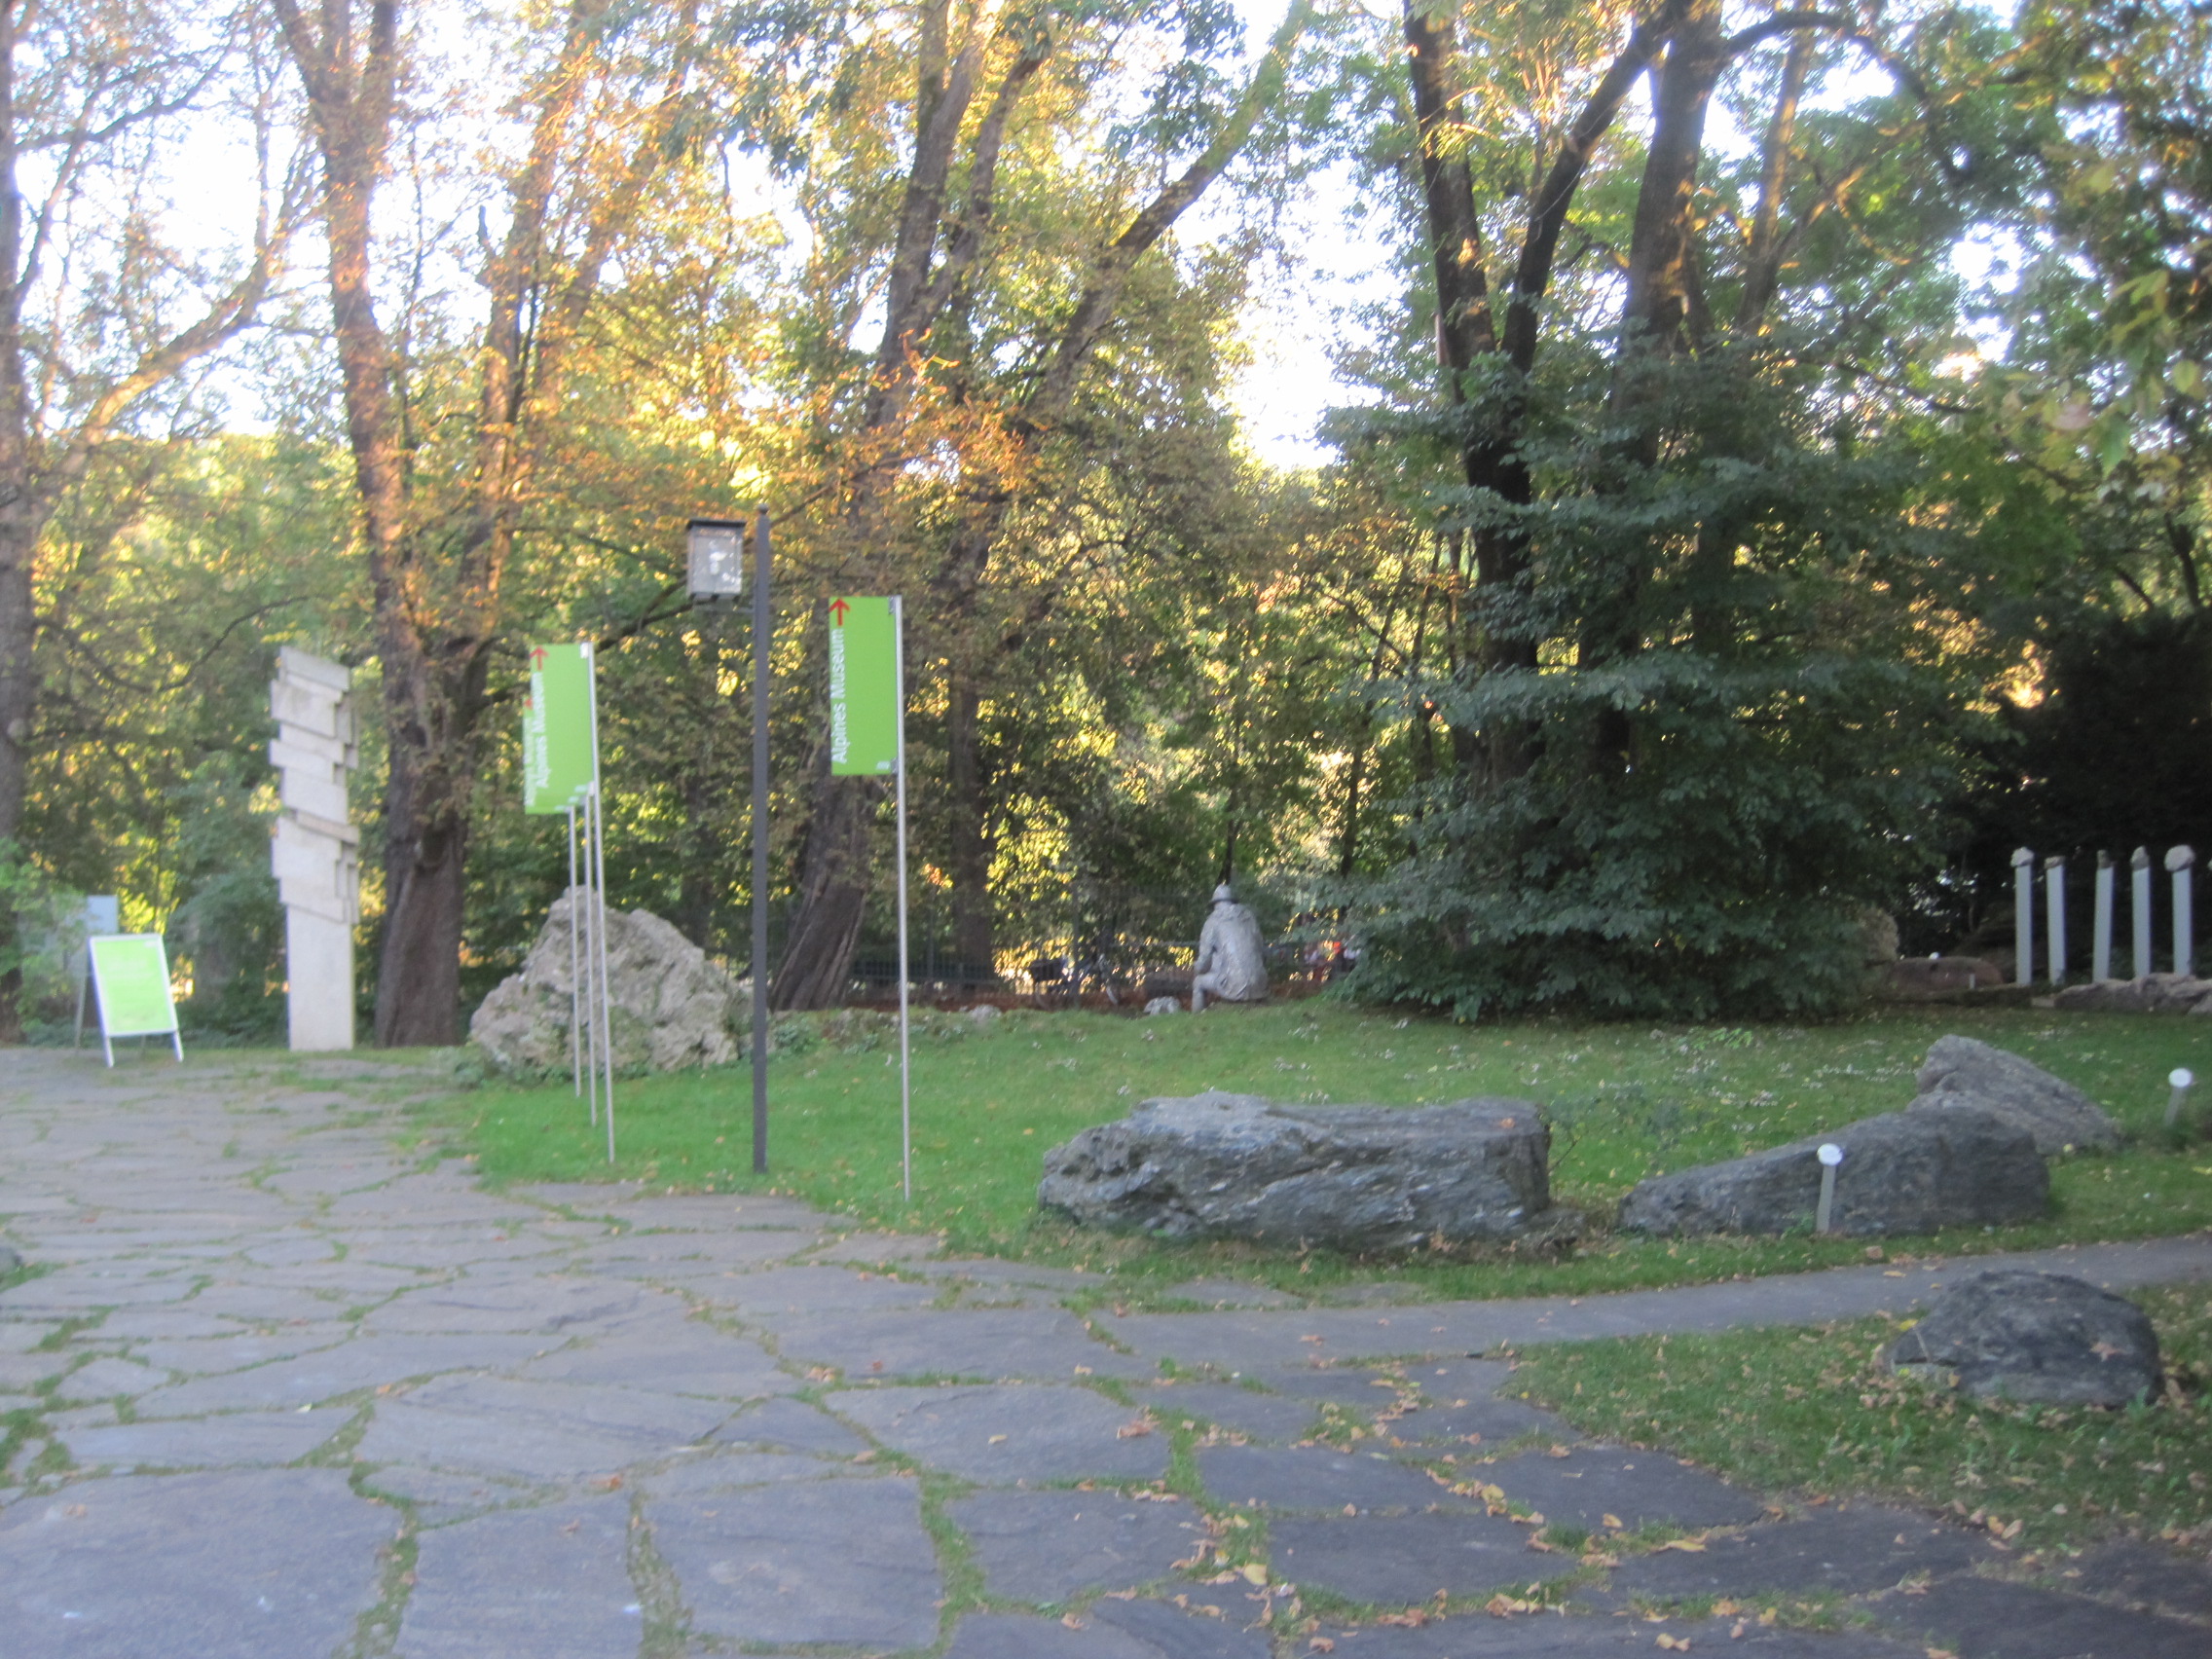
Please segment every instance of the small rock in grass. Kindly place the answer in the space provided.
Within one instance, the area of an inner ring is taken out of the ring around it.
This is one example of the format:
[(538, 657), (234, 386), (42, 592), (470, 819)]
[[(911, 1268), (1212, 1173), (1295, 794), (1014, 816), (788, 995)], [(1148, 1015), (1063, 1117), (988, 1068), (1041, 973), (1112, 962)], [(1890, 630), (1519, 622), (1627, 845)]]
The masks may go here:
[(1971, 1108), (1993, 1113), (2031, 1132), (2038, 1152), (2046, 1156), (2078, 1149), (2110, 1150), (2120, 1140), (2119, 1125), (2085, 1093), (2019, 1056), (1976, 1040), (1953, 1034), (1936, 1039), (1915, 1078), (1920, 1093), (1907, 1110), (1932, 1111)]
[(1182, 1005), (1178, 998), (1170, 996), (1160, 996), (1151, 999), (1145, 1004), (1144, 1013), (1149, 1016), (1182, 1013)]
[(2005, 1270), (1980, 1274), (1953, 1288), (1885, 1351), (1884, 1359), (1894, 1370), (1941, 1378), (1973, 1398), (2117, 1408), (2149, 1397), (2159, 1382), (2159, 1349), (2150, 1319), (2134, 1304), (2072, 1276)]
[(19, 1254), (8, 1246), (0, 1245), (0, 1278), (20, 1270), (22, 1264), (22, 1259)]

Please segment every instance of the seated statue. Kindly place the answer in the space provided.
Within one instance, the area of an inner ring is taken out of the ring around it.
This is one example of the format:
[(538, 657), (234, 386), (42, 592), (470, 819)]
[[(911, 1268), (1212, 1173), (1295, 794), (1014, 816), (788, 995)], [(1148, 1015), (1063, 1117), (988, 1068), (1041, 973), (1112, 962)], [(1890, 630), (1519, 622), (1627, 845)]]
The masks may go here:
[(1214, 890), (1212, 909), (1201, 931), (1192, 988), (1192, 1012), (1202, 1012), (1207, 995), (1231, 1002), (1265, 1001), (1268, 991), (1264, 942), (1259, 924), (1250, 909), (1235, 902), (1231, 887), (1225, 883)]

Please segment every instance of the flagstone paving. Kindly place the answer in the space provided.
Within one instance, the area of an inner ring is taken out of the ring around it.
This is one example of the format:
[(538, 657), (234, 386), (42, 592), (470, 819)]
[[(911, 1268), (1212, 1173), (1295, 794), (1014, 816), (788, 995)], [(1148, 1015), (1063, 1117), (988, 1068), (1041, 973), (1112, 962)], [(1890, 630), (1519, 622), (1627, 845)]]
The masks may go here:
[[(934, 1238), (866, 1233), (782, 1198), (652, 1194), (634, 1183), (482, 1191), (464, 1161), (402, 1152), (396, 1101), (440, 1084), (419, 1058), (198, 1055), (183, 1069), (136, 1055), (111, 1073), (89, 1054), (0, 1051), (0, 1233), (39, 1272), (0, 1292), (0, 1412), (15, 1444), (0, 1472), (0, 1654), (12, 1659), (590, 1658), (786, 1652), (988, 1659), (1472, 1659), (1717, 1650), (1777, 1659), (2203, 1659), (2212, 1654), (2212, 1567), (2150, 1543), (2115, 1543), (2041, 1574), (1986, 1536), (1932, 1516), (1862, 1504), (1794, 1505), (1649, 1451), (1594, 1444), (1506, 1390), (1516, 1343), (1832, 1318), (1922, 1303), (1957, 1266), (1866, 1269), (1614, 1297), (1394, 1306), (1384, 1285), (1322, 1308), (1222, 1280), (1180, 1286), (1186, 1312), (1083, 1315), (1097, 1274), (939, 1258)], [(2212, 1240), (2197, 1238), (2014, 1257), (2120, 1286), (2212, 1276)], [(1611, 1542), (1609, 1569), (1530, 1548), (1530, 1510)], [(1780, 1599), (1831, 1628), (1696, 1612)], [(1680, 1531), (1701, 1536), (1695, 1552), (1648, 1547)], [(1316, 1443), (1322, 1425), (1362, 1430), (1346, 1444)]]

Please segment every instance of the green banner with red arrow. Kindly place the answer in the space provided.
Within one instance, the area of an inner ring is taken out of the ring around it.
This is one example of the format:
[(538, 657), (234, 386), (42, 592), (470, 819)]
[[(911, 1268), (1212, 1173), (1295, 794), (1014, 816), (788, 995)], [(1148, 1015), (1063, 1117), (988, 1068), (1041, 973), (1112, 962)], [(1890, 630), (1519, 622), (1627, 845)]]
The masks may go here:
[(532, 645), (529, 654), (531, 670), (523, 721), (524, 807), (527, 814), (563, 814), (588, 791), (595, 777), (593, 734), (593, 649), (589, 643)]
[(899, 758), (898, 631), (892, 599), (878, 596), (842, 596), (830, 604), (830, 768), (833, 775), (890, 776), (897, 771)]

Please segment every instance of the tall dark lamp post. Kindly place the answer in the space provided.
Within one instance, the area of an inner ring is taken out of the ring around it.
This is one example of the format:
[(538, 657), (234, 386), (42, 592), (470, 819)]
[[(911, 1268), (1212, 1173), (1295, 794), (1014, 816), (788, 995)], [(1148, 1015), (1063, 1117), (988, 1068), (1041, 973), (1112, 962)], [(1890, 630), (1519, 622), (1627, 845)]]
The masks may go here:
[[(756, 510), (750, 527), (754, 535), (753, 626), (754, 637), (751, 932), (753, 1133), (753, 1168), (756, 1173), (767, 1172), (768, 947), (767, 939), (769, 711), (772, 631), (770, 605), (770, 515), (764, 507)], [(691, 519), (687, 526), (688, 585), (693, 602), (717, 612), (743, 594), (745, 541), (749, 527), (746, 520)]]

